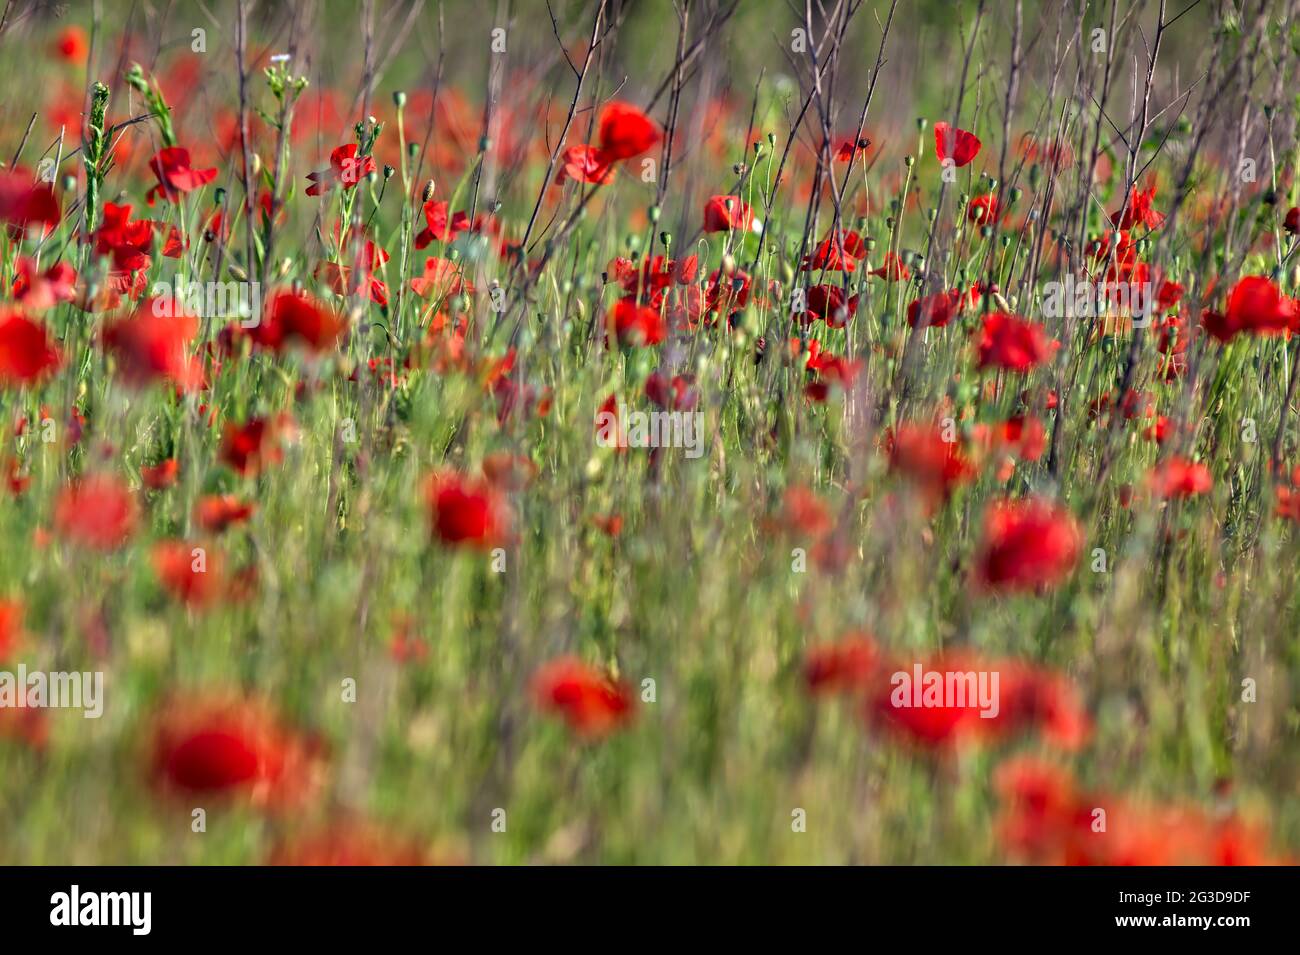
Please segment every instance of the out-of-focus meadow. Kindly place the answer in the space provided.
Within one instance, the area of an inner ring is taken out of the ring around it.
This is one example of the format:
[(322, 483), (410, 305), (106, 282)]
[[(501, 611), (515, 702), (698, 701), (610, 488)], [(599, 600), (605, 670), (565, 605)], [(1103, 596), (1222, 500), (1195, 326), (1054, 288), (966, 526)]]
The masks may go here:
[[(7, 863), (1249, 863), (1293, 861), (1300, 839), (1300, 541), (1297, 99), (1300, 27), (1291, 3), (746, 1), (40, 3), (12, 0), (0, 20), (0, 429), (0, 861)], [(997, 679), (995, 709), (897, 688), (925, 672)], [(82, 674), (82, 706), (50, 706), (58, 674)], [(50, 676), (44, 701), (18, 674)], [(85, 705), (102, 673), (101, 716)]]

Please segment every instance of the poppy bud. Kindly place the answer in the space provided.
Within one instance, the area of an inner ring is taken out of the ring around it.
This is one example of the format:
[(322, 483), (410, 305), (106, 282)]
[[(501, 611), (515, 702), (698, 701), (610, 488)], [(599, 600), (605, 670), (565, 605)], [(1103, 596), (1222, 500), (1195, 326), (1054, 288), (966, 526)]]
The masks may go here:
[(401, 109), (405, 107), (407, 100), (405, 92), (401, 91), (395, 91), (393, 94), (393, 101), (395, 106), (399, 109)]
[(657, 224), (661, 215), (661, 209), (657, 206), (651, 206), (648, 210), (648, 215), (649, 221), (653, 224)]
[(418, 143), (412, 142), (407, 144), (407, 154), (409, 159), (413, 160), (418, 156), (419, 150)]
[(73, 175), (69, 175), (64, 177), (62, 185), (64, 190), (70, 192), (75, 191), (77, 186), (77, 178)]
[(922, 117), (917, 119), (917, 125), (918, 131), (923, 132), (927, 127), (928, 123), (927, 119)]
[(429, 179), (425, 185), (422, 194), (422, 198), (423, 202), (427, 202), (431, 201), (435, 193), (435, 184), (433, 179)]
[(736, 269), (736, 263), (734, 257), (728, 253), (722, 257), (721, 267), (724, 275), (732, 275)]
[(214, 192), (214, 205), (219, 206), (224, 204), (226, 197), (226, 191), (224, 187), (217, 187)]
[(259, 154), (254, 152), (251, 157), (250, 166), (251, 176), (256, 177), (261, 174), (262, 164)]
[(662, 232), (660, 235), (660, 242), (667, 248), (671, 246), (672, 236), (670, 232)]
[(907, 155), (904, 160), (905, 166), (909, 168), (913, 166), (915, 162), (915, 157), (911, 155)]
[(249, 279), (246, 271), (235, 263), (230, 263), (227, 267), (228, 272), (236, 281), (245, 282)]
[(394, 175), (396, 170), (390, 165), (386, 164), (383, 168), (383, 175), (386, 182), (389, 179)]
[(769, 133), (767, 137), (768, 142), (769, 146), (774, 147), (776, 141), (776, 137), (774, 133)]

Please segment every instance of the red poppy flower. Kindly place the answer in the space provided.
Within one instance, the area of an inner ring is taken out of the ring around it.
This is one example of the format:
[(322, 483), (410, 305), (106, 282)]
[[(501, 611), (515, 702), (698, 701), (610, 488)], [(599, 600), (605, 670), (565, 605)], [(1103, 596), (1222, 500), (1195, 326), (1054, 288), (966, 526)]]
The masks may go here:
[(664, 373), (656, 371), (647, 378), (644, 388), (644, 393), (649, 400), (660, 408), (679, 411), (692, 411), (698, 405), (699, 392), (693, 375), (677, 375), (669, 379)]
[(137, 513), (135, 501), (128, 489), (119, 479), (106, 474), (98, 474), (82, 478), (59, 492), (54, 504), (54, 525), (59, 534), (72, 542), (103, 551), (111, 551), (125, 543), (135, 528)]
[(801, 271), (843, 271), (852, 272), (856, 270), (857, 261), (865, 257), (867, 251), (865, 243), (857, 232), (850, 230), (832, 230), (818, 245), (812, 254), (804, 256), (800, 265)]
[(877, 673), (882, 661), (880, 649), (872, 638), (865, 634), (852, 634), (837, 641), (809, 648), (804, 657), (804, 679), (810, 692), (816, 695), (860, 692), (867, 688), (872, 677)]
[(226, 424), (219, 453), (221, 461), (243, 476), (255, 476), (268, 466), (280, 462), (283, 458), (283, 450), (279, 441), (284, 427), (284, 420), (253, 417), (242, 425)]
[(737, 196), (719, 196), (710, 197), (705, 203), (703, 213), (703, 232), (710, 233), (736, 230), (748, 232), (754, 220), (754, 213), (752, 208)]
[(822, 284), (809, 287), (805, 294), (806, 310), (801, 313), (796, 313), (796, 317), (806, 324), (819, 319), (823, 320), (829, 328), (844, 328), (855, 315), (858, 303), (858, 295), (846, 298), (843, 288), (839, 286)]
[(216, 179), (217, 168), (198, 170), (192, 169), (189, 149), (177, 146), (162, 148), (149, 162), (149, 166), (159, 181), (146, 195), (147, 204), (153, 205), (155, 198), (160, 195), (173, 202), (186, 193), (200, 188)]
[(1026, 372), (1049, 358), (1053, 350), (1042, 327), (1019, 317), (994, 311), (984, 316), (982, 328), (978, 340), (978, 368), (983, 369), (991, 367), (1018, 372)]
[(246, 522), (256, 512), (256, 505), (242, 500), (233, 494), (214, 495), (201, 496), (195, 505), (194, 514), (195, 521), (202, 529), (211, 533), (220, 533), (232, 526)]
[(1082, 533), (1076, 521), (1068, 511), (1046, 500), (1032, 498), (1020, 501), (1003, 500), (992, 503), (985, 513), (983, 540), (977, 558), (976, 580), (984, 588), (995, 591), (1031, 591), (1044, 589), (1060, 582), (1072, 572), (1082, 546)]
[(422, 298), (438, 300), (453, 295), (475, 291), (473, 284), (468, 280), (459, 264), (448, 259), (436, 257), (427, 258), (422, 275), (414, 277), (410, 280), (410, 288)]
[(59, 205), (51, 187), (45, 183), (35, 182), (28, 172), (17, 169), (0, 169), (0, 220), (9, 224), (12, 231), (22, 234), (33, 224), (52, 227), (59, 224), (61, 217)]
[(347, 321), (327, 305), (306, 293), (285, 289), (273, 293), (265, 304), (261, 321), (247, 332), (252, 341), (260, 347), (279, 352), (295, 344), (302, 346), (312, 353), (321, 354), (334, 348), (346, 329)]
[(74, 301), (77, 296), (77, 272), (71, 264), (61, 261), (55, 262), (43, 273), (37, 273), (35, 263), (27, 257), (19, 257), (12, 287), (13, 297), (26, 308), (38, 310), (50, 308), (60, 303)]
[(415, 249), (425, 249), (433, 240), (444, 243), (454, 241), (457, 235), (469, 228), (470, 222), (468, 215), (464, 211), (457, 212), (449, 221), (448, 216), (448, 204), (444, 201), (430, 200), (424, 204), (423, 209), (426, 225), (415, 237)]
[(891, 471), (907, 476), (916, 484), (923, 495), (933, 504), (945, 502), (957, 487), (972, 480), (978, 474), (975, 466), (967, 457), (960, 442), (956, 440), (946, 441), (939, 425), (908, 422), (886, 433), (886, 446), (888, 450)]
[(317, 789), (321, 748), (315, 741), (286, 728), (269, 708), (259, 703), (242, 699), (190, 698), (169, 703), (156, 719), (152, 735), (152, 775), (161, 790), (189, 799), (196, 797), (242, 799), (257, 807), (288, 807), (302, 804)]
[(659, 310), (650, 306), (638, 305), (634, 297), (629, 296), (618, 300), (611, 308), (609, 314), (619, 345), (624, 346), (646, 346), (658, 344), (663, 341), (666, 335), (665, 323)]
[(167, 458), (153, 466), (142, 466), (141, 475), (144, 486), (153, 490), (161, 490), (173, 486), (176, 482), (179, 466), (177, 461), (173, 458)]
[(61, 360), (60, 353), (44, 326), (27, 318), (19, 312), (0, 309), (0, 387), (30, 386), (43, 380), (59, 367)]
[(306, 189), (306, 194), (310, 196), (318, 196), (338, 182), (345, 191), (354, 188), (361, 180), (377, 170), (374, 156), (357, 157), (358, 147), (356, 143), (347, 143), (332, 150), (329, 161), (331, 166), (327, 169), (308, 173), (308, 178), (313, 184)]
[(149, 266), (153, 239), (153, 224), (147, 220), (131, 221), (132, 206), (105, 203), (102, 223), (94, 234), (96, 253), (112, 255), (114, 270), (121, 272), (145, 271)]
[(1207, 493), (1212, 489), (1213, 480), (1208, 468), (1203, 463), (1190, 461), (1176, 456), (1171, 456), (1158, 464), (1148, 476), (1148, 482), (1154, 493), (1163, 498), (1185, 498)]
[(1284, 219), (1284, 229), (1290, 235), (1295, 235), (1300, 232), (1300, 207), (1291, 207), (1287, 212)]
[[(1273, 855), (1268, 832), (1233, 815), (1211, 815), (1193, 807), (1147, 804), (1105, 793), (1081, 790), (1067, 772), (1033, 757), (1017, 757), (1004, 763), (995, 774), (995, 787), (1003, 806), (998, 828), (1005, 846), (1013, 855), (1038, 864), (1127, 866), (1138, 865), (1246, 865), (1291, 864)], [(1106, 808), (1105, 830), (1095, 829), (1096, 807)]]
[(202, 365), (190, 352), (191, 343), (199, 331), (199, 318), (187, 313), (183, 305), (174, 299), (161, 298), (147, 300), (130, 316), (106, 323), (103, 333), (104, 348), (115, 357), (118, 375), (131, 386), (145, 387), (156, 382), (165, 382), (186, 391), (199, 387), (203, 381)]
[(1174, 308), (1181, 299), (1185, 291), (1182, 285), (1165, 279), (1161, 284), (1157, 294), (1157, 308), (1161, 311), (1167, 311)]
[(647, 151), (662, 140), (662, 134), (657, 125), (636, 107), (623, 102), (614, 101), (607, 104), (602, 111), (599, 119), (598, 140), (601, 154), (607, 162), (623, 160), (637, 156)]
[(1295, 300), (1283, 295), (1276, 284), (1270, 279), (1263, 276), (1248, 276), (1240, 279), (1230, 292), (1223, 320), (1230, 337), (1240, 331), (1263, 336), (1276, 335), (1288, 330), (1295, 330), (1300, 322), (1300, 311)]
[(967, 210), (968, 221), (977, 224), (992, 224), (1001, 217), (997, 197), (992, 194), (985, 194), (976, 197), (970, 201)]
[(855, 138), (851, 136), (840, 139), (833, 151), (833, 159), (838, 162), (850, 162), (858, 155), (864, 155), (871, 144), (871, 140), (867, 138)]
[(936, 156), (942, 163), (950, 159), (956, 167), (963, 167), (973, 160), (980, 150), (982, 143), (973, 133), (953, 127), (945, 121), (935, 123), (935, 138)]
[(1009, 453), (1024, 461), (1036, 461), (1046, 449), (1046, 428), (1035, 416), (1015, 415), (1000, 423), (991, 426), (978, 424), (975, 429), (977, 441), (992, 453)]
[(943, 327), (949, 324), (953, 318), (959, 315), (968, 304), (973, 305), (977, 299), (976, 294), (966, 293), (959, 289), (953, 289), (948, 291), (934, 293), (914, 300), (908, 305), (907, 318), (910, 327)]
[(487, 482), (470, 479), (454, 473), (442, 472), (430, 478), (426, 487), (426, 498), (432, 530), (444, 544), (485, 549), (496, 547), (504, 541), (509, 525), (509, 514), (506, 503), (496, 488)]
[(23, 605), (16, 600), (0, 600), (0, 664), (12, 658), (22, 639), (22, 627)]
[(598, 148), (583, 144), (568, 146), (562, 154), (555, 178), (555, 184), (559, 185), (569, 179), (580, 183), (607, 184), (614, 179), (614, 168), (611, 159)]
[(57, 57), (69, 63), (79, 63), (84, 61), (88, 54), (88, 44), (85, 31), (77, 26), (69, 26), (59, 32), (54, 44), (54, 52)]
[(849, 360), (826, 351), (820, 351), (810, 356), (805, 368), (812, 374), (812, 379), (805, 387), (805, 395), (815, 402), (824, 402), (829, 398), (832, 388), (847, 390), (857, 378), (863, 366), (863, 360)]
[(886, 252), (880, 267), (872, 271), (871, 275), (893, 282), (910, 280), (911, 276), (909, 268), (897, 254), (892, 252)]
[(1136, 186), (1132, 187), (1127, 208), (1115, 211), (1110, 217), (1113, 225), (1122, 230), (1129, 230), (1138, 225), (1151, 229), (1159, 227), (1164, 221), (1165, 215), (1153, 209), (1152, 205), (1156, 191), (1156, 185), (1154, 181), (1145, 192), (1139, 191)]
[(572, 657), (565, 657), (546, 664), (535, 675), (532, 682), (533, 693), (537, 706), (544, 711), (557, 713), (573, 731), (586, 738), (600, 738), (629, 723), (634, 715), (634, 701), (630, 686), (615, 679), (607, 672), (590, 666)]
[[(376, 277), (375, 272), (388, 258), (388, 253), (369, 239), (358, 249), (355, 258), (360, 264), (359, 269), (331, 261), (320, 261), (313, 272), (314, 277), (326, 285), (336, 295), (343, 297), (356, 293), (369, 299), (380, 306), (387, 306), (389, 300), (387, 286), (382, 280)], [(361, 278), (354, 284), (353, 277), (357, 273)]]
[(210, 547), (180, 540), (168, 540), (155, 543), (151, 554), (154, 571), (163, 587), (176, 598), (191, 608), (198, 609), (211, 605), (220, 596), (223, 585), (222, 562), (219, 554)]

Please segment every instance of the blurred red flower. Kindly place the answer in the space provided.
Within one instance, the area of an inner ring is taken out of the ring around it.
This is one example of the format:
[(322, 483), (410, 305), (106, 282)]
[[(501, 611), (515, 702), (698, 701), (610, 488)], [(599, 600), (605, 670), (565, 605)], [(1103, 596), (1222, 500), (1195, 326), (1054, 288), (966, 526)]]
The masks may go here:
[(547, 663), (533, 676), (532, 687), (537, 706), (544, 711), (557, 713), (578, 734), (587, 738), (599, 738), (629, 723), (634, 715), (634, 699), (630, 688), (626, 683), (616, 680), (607, 672), (588, 665), (572, 657), (565, 657)]
[(61, 218), (60, 208), (52, 189), (47, 184), (34, 181), (32, 176), (24, 170), (15, 169), (0, 169), (0, 220), (9, 224), (11, 233), (22, 234), (33, 224), (45, 226), (57, 226)]
[(160, 583), (177, 599), (192, 608), (198, 609), (211, 605), (220, 597), (224, 583), (223, 564), (220, 554), (208, 546), (180, 540), (164, 540), (156, 543), (152, 548), (151, 557), (155, 573)]
[(448, 545), (460, 545), (484, 549), (494, 547), (503, 542), (509, 527), (509, 512), (504, 499), (492, 484), (448, 472), (432, 475), (426, 486), (426, 499), (429, 510), (431, 527), (439, 539)]
[(977, 558), (976, 579), (979, 585), (991, 591), (1036, 591), (1057, 584), (1072, 572), (1082, 546), (1082, 532), (1072, 515), (1064, 508), (1040, 498), (1030, 498), (1019, 501), (1003, 500), (992, 503), (985, 513), (983, 538)]
[(262, 417), (253, 417), (241, 425), (226, 423), (219, 453), (220, 460), (242, 476), (255, 476), (267, 466), (281, 461), (284, 455), (279, 439), (285, 429), (287, 418), (270, 419)]
[(106, 323), (103, 332), (104, 348), (116, 359), (118, 376), (133, 387), (144, 387), (157, 382), (168, 383), (183, 391), (192, 390), (202, 385), (204, 376), (201, 364), (190, 352), (191, 342), (198, 335), (200, 322), (197, 317), (189, 313), (179, 301), (168, 298), (146, 300), (130, 316)]
[(346, 320), (327, 305), (304, 292), (282, 289), (272, 294), (264, 306), (262, 320), (247, 332), (256, 345), (279, 353), (295, 343), (302, 346), (312, 353), (320, 354), (333, 349), (347, 327)]
[(233, 494), (213, 494), (200, 497), (195, 506), (194, 513), (195, 522), (204, 530), (211, 533), (220, 533), (234, 525), (246, 522), (256, 512), (256, 505), (242, 500)]
[(613, 101), (605, 106), (600, 115), (598, 134), (599, 148), (603, 158), (608, 162), (623, 160), (637, 156), (645, 152), (662, 140), (662, 133), (656, 124), (639, 109), (625, 102)]
[(284, 726), (268, 706), (255, 701), (235, 698), (202, 697), (171, 700), (155, 718), (151, 736), (151, 767), (154, 780), (162, 792), (186, 797), (221, 797), (242, 799), (259, 808), (295, 806), (304, 802), (317, 788), (321, 754), (319, 743)]
[(1149, 484), (1155, 494), (1163, 498), (1185, 498), (1206, 493), (1212, 489), (1213, 479), (1206, 465), (1176, 456), (1171, 456), (1158, 464), (1150, 473), (1148, 477)]
[(167, 458), (152, 466), (145, 465), (141, 467), (141, 475), (144, 486), (152, 490), (161, 490), (173, 486), (177, 478), (179, 466), (177, 461), (173, 458)]
[(750, 229), (754, 219), (754, 213), (751, 207), (737, 196), (718, 195), (710, 198), (705, 202), (703, 214), (703, 231), (709, 233), (735, 230), (746, 231)]
[(60, 353), (44, 326), (26, 317), (20, 311), (0, 309), (0, 387), (25, 387), (41, 382), (57, 369), (61, 363)]
[(613, 325), (618, 344), (622, 346), (646, 346), (658, 344), (664, 340), (666, 333), (665, 323), (659, 310), (650, 306), (638, 305), (634, 297), (628, 296), (618, 300), (610, 309), (609, 318)]
[(885, 433), (885, 446), (888, 452), (891, 471), (907, 476), (931, 503), (936, 504), (947, 500), (956, 487), (973, 479), (978, 471), (966, 455), (955, 433), (951, 441), (945, 440), (939, 423), (906, 422)]
[(1019, 317), (994, 311), (984, 316), (982, 327), (978, 337), (978, 368), (983, 369), (991, 367), (1017, 372), (1026, 372), (1049, 358), (1053, 349), (1042, 327)]
[(77, 480), (59, 492), (54, 503), (54, 524), (57, 531), (69, 541), (105, 551), (114, 550), (126, 542), (135, 528), (137, 512), (135, 500), (123, 482), (109, 474), (93, 474)]

